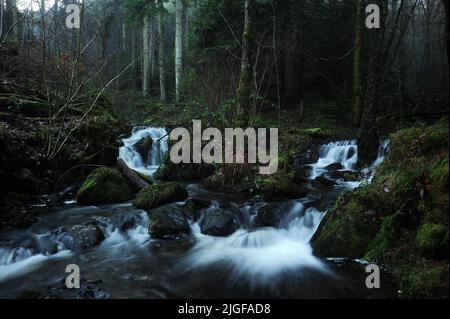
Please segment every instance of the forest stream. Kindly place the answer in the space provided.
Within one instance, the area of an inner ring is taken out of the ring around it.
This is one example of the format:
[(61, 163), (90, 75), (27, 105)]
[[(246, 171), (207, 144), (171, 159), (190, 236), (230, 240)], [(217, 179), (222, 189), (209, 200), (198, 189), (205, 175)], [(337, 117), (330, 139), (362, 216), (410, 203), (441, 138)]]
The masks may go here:
[[(267, 202), (255, 200), (246, 201), (237, 194), (213, 192), (204, 188), (199, 184), (185, 183), (190, 199), (206, 203), (197, 222), (190, 221), (191, 234), (168, 240), (154, 239), (148, 229), (149, 217), (145, 211), (134, 208), (131, 202), (98, 206), (79, 206), (75, 200), (67, 200), (63, 206), (48, 208), (28, 230), (3, 230), (0, 235), (0, 298), (12, 298), (32, 292), (52, 298), (257, 298), (393, 298), (396, 292), (388, 273), (384, 271), (382, 289), (367, 289), (365, 282), (367, 275), (364, 261), (336, 258), (321, 259), (314, 256), (310, 241), (332, 201), (345, 191), (370, 182), (373, 169), (383, 161), (387, 143), (382, 142), (378, 157), (371, 167), (361, 170), (361, 181), (347, 182), (336, 178), (334, 187), (324, 190), (313, 188), (305, 197), (275, 203), (279, 209), (285, 212), (277, 227), (257, 228), (254, 219)], [(130, 136), (124, 139), (118, 156), (131, 168), (149, 177), (154, 174), (168, 148), (167, 130), (163, 128), (135, 127)], [(324, 172), (329, 164), (340, 163), (345, 171), (357, 170), (358, 154), (356, 140), (330, 142), (319, 147), (319, 160), (309, 168), (310, 181)], [(201, 234), (200, 221), (206, 212), (225, 210), (237, 215), (238, 225), (235, 232), (225, 238)], [(65, 229), (93, 221), (99, 226), (103, 241), (91, 249), (79, 250)], [(64, 288), (67, 264), (79, 264), (81, 275), (81, 290)], [(148, 159), (145, 164), (133, 145), (142, 138), (150, 136), (153, 141)], [(165, 205), (168, 209), (183, 210), (187, 201)]]

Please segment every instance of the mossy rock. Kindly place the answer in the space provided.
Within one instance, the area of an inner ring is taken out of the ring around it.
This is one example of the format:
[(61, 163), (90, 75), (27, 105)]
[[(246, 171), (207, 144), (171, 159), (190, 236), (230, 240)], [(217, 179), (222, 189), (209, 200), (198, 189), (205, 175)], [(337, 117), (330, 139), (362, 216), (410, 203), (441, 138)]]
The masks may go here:
[(385, 160), (376, 171), (372, 183), (364, 185), (349, 193), (344, 194), (328, 211), (312, 240), (312, 244), (315, 254), (326, 257), (337, 256), (353, 258), (361, 258), (387, 266), (393, 273), (397, 284), (405, 297), (440, 297), (448, 295), (448, 123), (442, 122), (431, 126), (418, 126), (391, 134), (391, 146)]
[(400, 211), (394, 214), (386, 217), (381, 223), (380, 229), (378, 233), (374, 239), (369, 245), (366, 254), (363, 259), (369, 261), (373, 261), (381, 263), (384, 263), (383, 256), (388, 252), (391, 247), (395, 246), (395, 240), (398, 238), (400, 225), (402, 220), (404, 216)]
[(430, 176), (430, 180), (432, 196), (433, 202), (435, 207), (440, 208), (444, 210), (448, 210), (449, 204), (449, 198), (448, 194), (449, 192), (449, 165), (448, 154), (446, 154), (439, 163), (435, 166), (431, 172)]
[(360, 258), (364, 256), (370, 244), (376, 236), (380, 221), (376, 213), (368, 208), (351, 193), (346, 193), (330, 208), (319, 227), (312, 241), (314, 252), (317, 255), (325, 257), (337, 257)]
[(442, 225), (434, 224), (423, 224), (419, 229), (416, 236), (415, 241), (417, 246), (423, 255), (432, 258), (436, 258), (448, 256), (448, 228)]
[(149, 210), (153, 208), (174, 202), (178, 201), (182, 201), (188, 197), (188, 192), (182, 184), (175, 182), (169, 182), (156, 185), (151, 185), (147, 186), (139, 192), (138, 196), (134, 201), (134, 206), (139, 209)]
[(103, 204), (121, 202), (132, 199), (132, 193), (126, 180), (117, 169), (102, 167), (94, 170), (86, 179), (81, 187), (78, 191), (76, 197), (77, 203), (82, 205), (99, 204)]
[(448, 265), (431, 264), (428, 263), (418, 266), (411, 265), (404, 273), (400, 287), (402, 290), (405, 297), (412, 298), (434, 298), (438, 296), (441, 298), (448, 298)]

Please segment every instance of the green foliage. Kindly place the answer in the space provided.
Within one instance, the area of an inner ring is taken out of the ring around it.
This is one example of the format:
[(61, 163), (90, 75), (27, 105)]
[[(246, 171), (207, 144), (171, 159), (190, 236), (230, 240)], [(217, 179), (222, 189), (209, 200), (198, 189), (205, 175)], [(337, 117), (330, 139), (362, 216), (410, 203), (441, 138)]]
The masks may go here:
[[(128, 22), (133, 23), (137, 23), (142, 24), (143, 18), (145, 15), (151, 16), (155, 16), (161, 12), (166, 13), (165, 9), (160, 7), (156, 5), (154, 1), (142, 0), (124, 0), (124, 9), (127, 16)], [(164, 0), (165, 3), (169, 0)]]
[[(446, 272), (444, 267), (440, 266), (427, 265), (424, 267), (414, 267), (411, 269), (405, 271), (403, 287), (405, 291), (404, 292), (406, 297), (425, 298), (432, 298), (442, 293), (440, 290), (444, 288), (445, 290), (445, 282)], [(448, 276), (447, 278), (447, 285), (448, 283)]]
[(415, 238), (416, 244), (420, 250), (423, 255), (429, 257), (433, 258), (437, 258), (444, 253), (444, 251), (448, 249), (448, 228), (443, 225), (433, 224), (423, 224), (419, 229)]

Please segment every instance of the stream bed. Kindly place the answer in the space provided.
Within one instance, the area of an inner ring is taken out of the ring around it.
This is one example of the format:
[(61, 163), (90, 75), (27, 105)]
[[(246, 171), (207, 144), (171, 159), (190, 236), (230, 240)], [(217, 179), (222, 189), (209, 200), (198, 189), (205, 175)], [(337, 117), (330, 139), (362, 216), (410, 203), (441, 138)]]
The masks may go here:
[[(343, 192), (355, 188), (363, 181), (370, 181), (371, 172), (382, 161), (386, 143), (381, 143), (379, 156), (372, 167), (363, 170), (361, 180), (350, 182), (334, 178), (335, 185), (327, 189), (313, 188), (311, 192), (302, 198), (277, 202), (276, 207), (284, 212), (277, 227), (256, 227), (255, 219), (263, 208), (271, 203), (255, 200), (247, 201), (234, 194), (209, 191), (198, 184), (186, 183), (190, 201), (194, 199), (208, 204), (200, 211), (201, 215), (219, 209), (231, 211), (239, 218), (239, 228), (226, 238), (201, 234), (200, 221), (190, 221), (191, 235), (169, 240), (154, 239), (148, 230), (149, 215), (144, 211), (135, 209), (130, 202), (111, 205), (93, 206), (79, 206), (72, 202), (60, 207), (48, 208), (38, 217), (38, 221), (26, 230), (10, 230), (0, 232), (0, 298), (11, 298), (33, 296), (52, 298), (310, 298), (392, 298), (397, 294), (388, 272), (382, 272), (381, 289), (367, 289), (365, 283), (366, 278), (365, 263), (357, 260), (348, 260), (333, 256), (324, 260), (314, 256), (310, 241), (332, 201)], [(125, 140), (119, 155), (131, 168), (150, 176), (155, 172), (168, 149), (165, 129), (139, 127), (133, 129), (131, 136)], [(357, 145), (355, 141), (338, 141), (322, 145), (317, 163), (310, 165), (310, 182), (324, 173), (330, 164), (341, 163), (342, 170), (355, 171), (357, 166)], [(68, 264), (79, 264), (81, 276), (81, 289), (67, 289), (64, 285), (66, 275), (65, 270)], [(151, 136), (153, 143), (149, 158), (145, 163), (132, 146), (145, 136)], [(74, 236), (66, 231), (74, 226), (93, 222), (99, 229), (92, 235)], [(166, 206), (171, 209), (183, 210), (187, 202), (177, 202)], [(83, 249), (83, 242), (94, 243), (93, 248)]]

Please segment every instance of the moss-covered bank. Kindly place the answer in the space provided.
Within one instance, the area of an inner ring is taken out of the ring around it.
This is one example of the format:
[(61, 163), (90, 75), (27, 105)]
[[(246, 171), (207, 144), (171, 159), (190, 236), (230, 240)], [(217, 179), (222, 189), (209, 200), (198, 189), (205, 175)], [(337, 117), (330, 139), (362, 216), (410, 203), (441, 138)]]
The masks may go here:
[(314, 252), (321, 256), (361, 258), (387, 266), (393, 272), (403, 297), (441, 297), (448, 296), (448, 146), (449, 135), (447, 118), (436, 125), (416, 127), (399, 131), (391, 135), (390, 151), (386, 159), (378, 169), (371, 184), (364, 185), (354, 191), (345, 194), (335, 202), (328, 212), (312, 241)]

